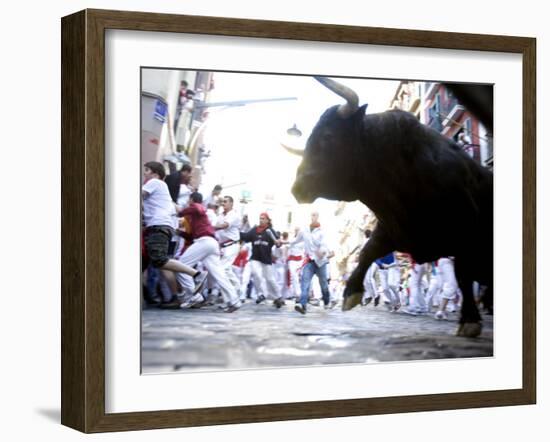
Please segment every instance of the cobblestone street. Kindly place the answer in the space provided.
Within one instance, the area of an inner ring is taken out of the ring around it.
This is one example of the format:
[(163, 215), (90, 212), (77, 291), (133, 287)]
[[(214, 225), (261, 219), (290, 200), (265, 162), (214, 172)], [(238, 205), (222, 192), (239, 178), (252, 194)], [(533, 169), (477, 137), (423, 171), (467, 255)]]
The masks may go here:
[(142, 313), (142, 373), (159, 373), (196, 370), (211, 371), (226, 369), (237, 369), (355, 363), (372, 363), (380, 361), (396, 361), (447, 358), (490, 357), (493, 353), (493, 317), (484, 315), (482, 336), (475, 339), (455, 337), (458, 314), (450, 314), (448, 321), (439, 321), (430, 316), (411, 316), (404, 313), (389, 313), (383, 305), (359, 307), (344, 313), (338, 307), (331, 310), (310, 306), (306, 315), (301, 315), (294, 310), (294, 302), (288, 302), (278, 311), (270, 302), (258, 305), (249, 301), (239, 310), (229, 315), (213, 306), (187, 310), (144, 309)]

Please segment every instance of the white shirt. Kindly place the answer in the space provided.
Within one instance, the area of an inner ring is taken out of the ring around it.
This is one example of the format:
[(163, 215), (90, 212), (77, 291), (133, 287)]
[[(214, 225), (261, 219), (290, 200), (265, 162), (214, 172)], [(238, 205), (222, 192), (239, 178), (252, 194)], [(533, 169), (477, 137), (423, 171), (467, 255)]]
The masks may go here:
[(143, 198), (143, 216), (146, 227), (155, 226), (163, 226), (176, 227), (177, 221), (176, 213), (174, 205), (170, 196), (168, 188), (165, 182), (159, 179), (152, 178), (143, 185), (142, 190), (146, 192), (148, 196)]
[(217, 221), (218, 216), (214, 209), (210, 208), (209, 207), (206, 211), (206, 214), (209, 221), (212, 226), (215, 226)]
[(311, 231), (309, 226), (300, 231), (295, 239), (290, 244), (291, 247), (298, 243), (303, 242), (305, 254), (319, 266), (321, 266), (328, 263), (328, 248), (325, 242), (324, 235), (320, 228), (316, 228)]
[(285, 262), (286, 264), (285, 252), (282, 247), (279, 248), (273, 245), (272, 250), (272, 256), (275, 260), (274, 265), (278, 266), (279, 267), (284, 266)]
[(304, 246), (302, 242), (298, 242), (298, 243), (291, 242), (289, 245), (288, 255), (291, 256), (302, 256), (304, 252)]
[(188, 205), (189, 198), (191, 194), (193, 191), (188, 185), (184, 184), (180, 184), (180, 190), (178, 195), (177, 204), (179, 207), (184, 208)]
[(284, 267), (286, 264), (288, 253), (289, 246), (287, 245), (282, 245), (281, 247), (273, 246), (272, 249), (272, 256), (277, 259), (276, 260), (274, 264), (279, 267)]
[(228, 227), (224, 229), (216, 230), (216, 236), (219, 242), (222, 243), (228, 241), (238, 241), (240, 238), (240, 233), (239, 229), (240, 223), (240, 219), (235, 210), (231, 210), (225, 214), (221, 214), (218, 218), (216, 224), (220, 224), (227, 223)]
[(215, 196), (211, 194), (210, 195), (205, 198), (204, 198), (202, 203), (204, 207), (208, 207), (209, 204), (215, 204), (219, 198), (219, 196)]

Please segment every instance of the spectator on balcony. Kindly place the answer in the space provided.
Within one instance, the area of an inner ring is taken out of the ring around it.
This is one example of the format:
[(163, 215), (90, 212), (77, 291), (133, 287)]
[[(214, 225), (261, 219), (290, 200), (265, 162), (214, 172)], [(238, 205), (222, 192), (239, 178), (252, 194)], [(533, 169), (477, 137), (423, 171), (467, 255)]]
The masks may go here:
[(174, 132), (176, 132), (181, 114), (185, 104), (187, 100), (188, 85), (187, 81), (183, 80), (180, 83), (180, 87), (178, 95), (178, 100), (176, 108), (176, 113), (174, 121)]
[(462, 127), (457, 134), (457, 143), (469, 156), (473, 158), (474, 154), (472, 142), (470, 137)]

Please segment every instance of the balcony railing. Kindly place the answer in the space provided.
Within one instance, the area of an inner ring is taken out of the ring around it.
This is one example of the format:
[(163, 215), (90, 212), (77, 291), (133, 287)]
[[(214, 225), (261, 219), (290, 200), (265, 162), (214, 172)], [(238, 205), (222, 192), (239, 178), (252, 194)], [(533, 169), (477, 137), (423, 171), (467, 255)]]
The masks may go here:
[(451, 99), (440, 106), (439, 112), (432, 108), (429, 110), (429, 114), (428, 125), (433, 128), (441, 132), (444, 128), (448, 126), (459, 118), (460, 113), (464, 111), (464, 108), (455, 97), (451, 97)]

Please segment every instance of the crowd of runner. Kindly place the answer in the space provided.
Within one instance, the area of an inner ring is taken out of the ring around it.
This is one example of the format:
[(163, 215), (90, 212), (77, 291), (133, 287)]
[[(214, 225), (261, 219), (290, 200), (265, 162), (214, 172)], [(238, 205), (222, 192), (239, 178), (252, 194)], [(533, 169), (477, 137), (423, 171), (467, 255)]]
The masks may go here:
[[(310, 225), (296, 227), (291, 233), (275, 230), (268, 212), (261, 213), (256, 225), (250, 226), (247, 216), (242, 217), (237, 214), (232, 195), (222, 195), (222, 187), (217, 185), (206, 197), (191, 186), (191, 168), (188, 164), (166, 177), (163, 164), (156, 162), (145, 163), (142, 193), (143, 211), (142, 248), (143, 297), (146, 306), (173, 309), (185, 309), (216, 306), (228, 313), (236, 312), (245, 302), (268, 304), (277, 309), (290, 302), (299, 314), (306, 314), (309, 308), (321, 306), (329, 310), (340, 304), (349, 272), (335, 276), (330, 267), (336, 254), (327, 242), (317, 211), (312, 212)], [(400, 311), (414, 315), (432, 314), (438, 319), (448, 319), (448, 313), (460, 309), (461, 296), (454, 274), (453, 257), (444, 257), (433, 263), (417, 264), (406, 254), (395, 252), (376, 260), (365, 275), (362, 305), (380, 306), (391, 312)], [(357, 246), (355, 256), (349, 256), (352, 267), (362, 245)], [(365, 242), (369, 239), (371, 231), (365, 230)]]

